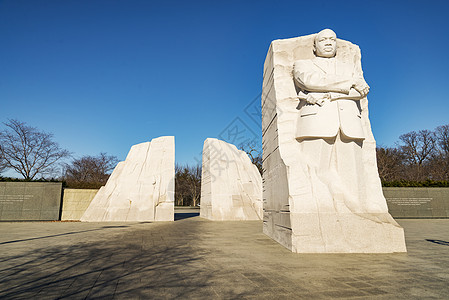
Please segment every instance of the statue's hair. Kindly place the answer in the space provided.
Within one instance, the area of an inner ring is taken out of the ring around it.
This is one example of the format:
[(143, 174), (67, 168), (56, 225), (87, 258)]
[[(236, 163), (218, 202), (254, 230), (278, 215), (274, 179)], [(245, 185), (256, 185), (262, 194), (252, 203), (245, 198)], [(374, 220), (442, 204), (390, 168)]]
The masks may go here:
[(317, 38), (321, 32), (322, 33), (324, 31), (328, 30), (334, 33), (335, 37), (336, 35), (336, 34), (332, 29), (326, 28), (324, 29), (319, 32), (315, 34), (314, 41), (314, 45), (316, 44)]

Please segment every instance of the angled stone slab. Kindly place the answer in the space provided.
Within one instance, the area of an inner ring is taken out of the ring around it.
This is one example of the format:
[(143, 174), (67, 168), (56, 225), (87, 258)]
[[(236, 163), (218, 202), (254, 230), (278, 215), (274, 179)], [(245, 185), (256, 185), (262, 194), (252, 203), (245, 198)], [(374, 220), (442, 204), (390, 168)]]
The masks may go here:
[[(301, 37), (272, 41), (264, 65), (262, 108), (264, 207), (264, 219), (263, 232), (293, 252), (304, 253), (386, 253), (406, 251), (403, 230), (389, 214), (377, 170), (375, 144), (368, 115), (368, 101), (366, 97), (369, 89), (363, 79), (360, 50), (358, 46), (331, 36), (316, 40), (320, 43), (314, 50), (315, 34)], [(337, 53), (331, 53), (333, 42)], [(330, 50), (329, 55), (319, 54)], [(323, 34), (332, 33), (327, 29)]]
[(214, 138), (207, 138), (204, 143), (202, 158), (201, 204), (200, 212), (200, 216), (212, 220), (262, 220), (262, 178), (256, 166), (251, 161), (245, 152), (237, 149), (236, 146)]
[(114, 170), (105, 186), (100, 189), (83, 215), (80, 221), (91, 222), (114, 221), (174, 221), (174, 136), (165, 136), (156, 138), (149, 142), (133, 145), (125, 161), (119, 163)]

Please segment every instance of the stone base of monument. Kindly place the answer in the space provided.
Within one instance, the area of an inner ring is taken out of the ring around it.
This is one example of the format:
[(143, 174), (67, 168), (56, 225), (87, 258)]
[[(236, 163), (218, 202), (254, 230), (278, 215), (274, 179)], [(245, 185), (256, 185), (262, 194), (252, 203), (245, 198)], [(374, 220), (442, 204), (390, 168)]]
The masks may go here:
[(275, 219), (269, 217), (265, 219), (263, 229), (264, 233), (268, 235), (293, 252), (300, 253), (383, 253), (406, 252), (406, 247), (404, 237), (404, 231), (389, 214), (359, 214), (347, 213), (343, 214), (327, 213), (316, 214), (290, 213), (291, 223), (291, 229), (287, 228), (279, 228)]
[[(256, 213), (256, 209), (252, 207), (246, 207), (242, 205), (238, 206), (236, 205), (231, 209), (226, 209), (214, 208), (210, 205), (207, 205), (203, 210), (203, 206), (201, 204), (200, 217), (203, 218), (215, 221), (235, 221), (252, 220), (256, 220), (260, 221), (261, 217)], [(239, 203), (252, 201), (251, 198), (243, 199), (238, 196), (231, 196), (231, 202), (239, 202)], [(230, 199), (227, 194), (222, 197), (217, 197), (213, 200), (218, 202), (224, 202)]]
[(159, 203), (155, 208), (155, 220), (153, 221), (173, 221), (174, 219), (174, 203)]

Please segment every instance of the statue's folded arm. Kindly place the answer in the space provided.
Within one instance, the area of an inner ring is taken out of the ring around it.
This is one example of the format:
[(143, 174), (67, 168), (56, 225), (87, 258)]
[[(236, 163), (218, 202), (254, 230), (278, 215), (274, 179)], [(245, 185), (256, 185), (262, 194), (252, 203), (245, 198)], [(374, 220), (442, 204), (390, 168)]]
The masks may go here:
[(348, 94), (350, 90), (353, 85), (353, 78), (347, 76), (336, 74), (328, 74), (323, 72), (319, 69), (314, 67), (310, 61), (297, 61), (294, 65), (294, 77), (299, 87), (304, 90), (310, 92), (332, 92)]

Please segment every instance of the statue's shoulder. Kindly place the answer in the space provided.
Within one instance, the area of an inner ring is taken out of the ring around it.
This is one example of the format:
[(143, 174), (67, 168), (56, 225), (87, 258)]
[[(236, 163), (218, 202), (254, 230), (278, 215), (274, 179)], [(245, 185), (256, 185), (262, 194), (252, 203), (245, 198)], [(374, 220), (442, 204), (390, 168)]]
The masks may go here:
[(293, 65), (294, 65), (294, 68), (299, 68), (301, 69), (313, 67), (314, 64), (312, 59), (303, 59), (299, 60), (296, 60)]

